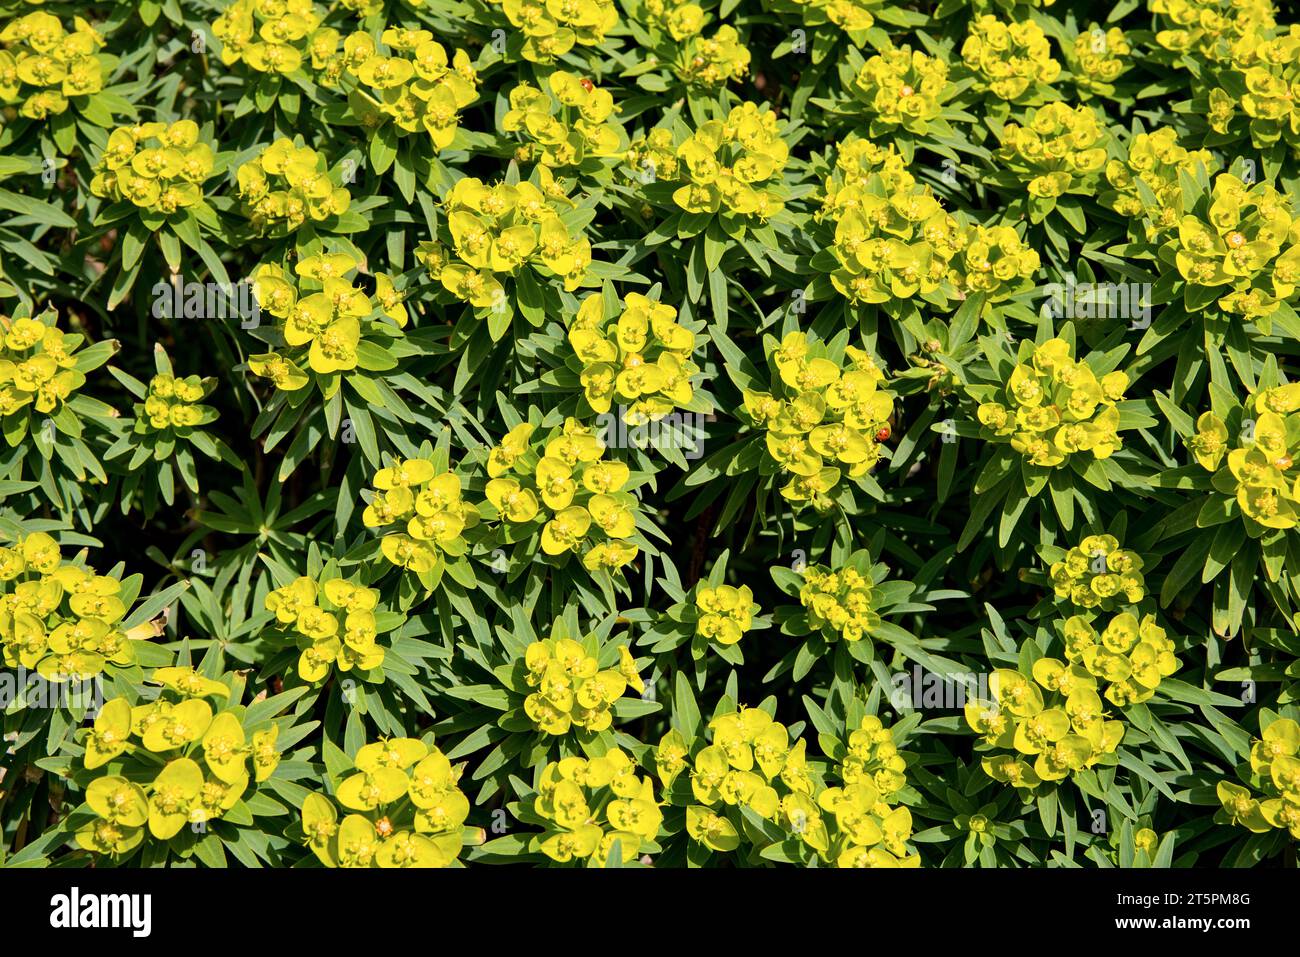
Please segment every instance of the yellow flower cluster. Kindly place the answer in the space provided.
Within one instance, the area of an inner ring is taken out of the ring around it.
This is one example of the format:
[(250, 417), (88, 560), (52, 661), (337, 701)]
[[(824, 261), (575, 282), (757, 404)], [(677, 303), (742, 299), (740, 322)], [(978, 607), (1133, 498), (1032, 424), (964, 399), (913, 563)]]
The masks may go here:
[(610, 727), (613, 719), (612, 706), (630, 686), (639, 693), (645, 688), (627, 646), (620, 646), (620, 667), (601, 670), (598, 659), (579, 642), (569, 638), (551, 638), (530, 643), (525, 650), (526, 683), (529, 687), (538, 689), (525, 697), (524, 712), (541, 732), (555, 736), (565, 735), (572, 727), (598, 734)]
[(952, 95), (948, 64), (942, 59), (904, 46), (890, 49), (873, 56), (865, 63), (854, 80), (852, 90), (873, 116), (872, 135), (883, 135), (896, 126), (917, 134), (925, 134), (931, 121), (939, 118), (945, 101)]
[(898, 804), (897, 796), (906, 785), (906, 762), (895, 745), (892, 729), (885, 727), (878, 717), (867, 715), (849, 734), (846, 750), (836, 770), (843, 786), (828, 787), (818, 795), (818, 805), (832, 816), (836, 827), (832, 840), (837, 866), (843, 868), (920, 867), (919, 855), (908, 852), (906, 844), (912, 833), (911, 810)]
[(438, 868), (454, 866), (464, 844), (464, 826), (471, 804), (458, 786), (462, 767), (454, 767), (438, 747), (415, 738), (390, 738), (362, 745), (353, 759), (354, 772), (340, 782), (334, 799), (349, 812), (341, 821), (335, 803), (317, 792), (306, 795), (302, 808), (302, 830), (308, 846), (326, 867)]
[(723, 584), (714, 587), (701, 586), (696, 590), (695, 603), (697, 616), (695, 633), (722, 646), (735, 645), (752, 627), (754, 614), (760, 608), (753, 600), (753, 594), (749, 586), (736, 587)]
[[(784, 207), (782, 193), (775, 189), (789, 160), (789, 145), (782, 139), (776, 114), (747, 102), (731, 109), (726, 121), (712, 120), (702, 125), (677, 148), (677, 173), (688, 182), (674, 192), (673, 198), (678, 207), (692, 214), (712, 214), (720, 212), (733, 216), (752, 216), (765, 221)], [(659, 179), (668, 178), (665, 170), (658, 170)]]
[(340, 82), (344, 76), (356, 83), (348, 98), (354, 114), (372, 129), (389, 120), (405, 135), (425, 131), (437, 152), (449, 147), (459, 128), (459, 112), (478, 98), (478, 76), (466, 51), (457, 48), (451, 57), (430, 31), (390, 27), (382, 32), (381, 43), (388, 48), (386, 53), (368, 33), (356, 32), (343, 39), (341, 54), (337, 50), (338, 37), (322, 38), (313, 46), (313, 56), (322, 61), (326, 82)]
[(581, 166), (588, 158), (605, 158), (618, 155), (626, 141), (620, 126), (612, 118), (616, 111), (612, 95), (586, 79), (569, 72), (556, 70), (547, 79), (549, 93), (527, 82), (519, 84), (509, 94), (510, 108), (501, 121), (502, 131), (522, 134), (528, 144), (519, 152), (522, 159), (533, 159), (552, 168)]
[(1142, 558), (1133, 551), (1120, 548), (1118, 540), (1111, 534), (1085, 536), (1078, 546), (1071, 547), (1064, 557), (1050, 566), (1050, 575), (1056, 598), (1067, 600), (1076, 606), (1088, 609), (1100, 608), (1109, 612), (1119, 603), (1138, 604), (1146, 595)]
[(686, 820), (689, 836), (714, 851), (726, 852), (740, 847), (741, 834), (726, 814), (726, 808), (748, 808), (762, 818), (784, 826), (813, 846), (829, 846), (814, 795), (815, 785), (808, 773), (805, 741), (801, 738), (791, 743), (788, 728), (760, 708), (744, 708), (714, 717), (708, 727), (713, 739), (688, 764), (686, 744), (676, 729), (665, 734), (656, 751), (657, 774), (667, 790), (678, 775), (690, 767), (691, 792), (695, 803), (687, 807)]
[[(376, 53), (377, 47), (370, 33), (354, 33), (349, 35), (342, 49), (339, 44), (344, 37), (338, 29), (322, 27), (313, 32), (308, 40), (307, 52), (316, 81), (328, 89), (336, 90), (342, 87), (345, 73), (355, 69)], [(378, 111), (375, 99), (355, 89), (348, 97), (349, 107), (356, 112), (354, 117), (371, 131), (381, 124), (382, 118)]]
[(677, 312), (672, 306), (629, 292), (617, 320), (605, 317), (603, 296), (594, 293), (583, 299), (568, 331), (568, 340), (582, 366), (580, 380), (587, 402), (597, 414), (607, 413), (617, 401), (623, 420), (634, 425), (662, 418), (674, 409), (689, 404), (693, 396), (691, 377), (700, 371), (691, 360), (696, 335), (676, 322)]
[(658, 849), (655, 839), (664, 818), (654, 795), (653, 780), (648, 776), (637, 777), (636, 765), (628, 754), (619, 748), (613, 748), (598, 757), (569, 757), (547, 764), (541, 773), (533, 806), (535, 813), (549, 822), (547, 832), (535, 841), (536, 849), (556, 862), (565, 863), (575, 860), (592, 860), (601, 867), (609, 860), (617, 843), (620, 850), (618, 861), (629, 862), (638, 856)]
[[(1107, 719), (1092, 677), (1079, 669), (1065, 669), (1058, 660), (1042, 659), (1034, 667), (1034, 681), (1014, 669), (997, 669), (988, 679), (994, 700), (970, 699), (963, 708), (968, 726), (983, 738), (984, 745), (999, 752), (981, 759), (982, 768), (992, 779), (1024, 789), (1034, 789), (1042, 783), (1060, 781), (1073, 773), (1091, 768), (1108, 755), (1114, 754), (1126, 731), (1122, 721)], [(1052, 693), (1050, 706), (1041, 688)]]
[(660, 179), (671, 182), (680, 179), (680, 165), (672, 131), (666, 127), (655, 127), (630, 145), (626, 158), (627, 165), (636, 179), (645, 184), (653, 183)]
[[(1271, 529), (1291, 529), (1300, 525), (1300, 471), (1294, 467), (1300, 454), (1300, 441), (1296, 437), (1300, 420), (1300, 382), (1260, 391), (1247, 405), (1247, 415), (1255, 415), (1242, 421), (1236, 448), (1228, 449), (1229, 432), (1224, 422), (1212, 412), (1203, 413), (1197, 420), (1197, 433), (1187, 442), (1199, 465), (1215, 474), (1214, 486), (1217, 490), (1235, 497), (1237, 507), (1250, 522)], [(1220, 468), (1226, 455), (1226, 466)]]
[(1025, 287), (1041, 266), (1040, 254), (1022, 239), (1014, 227), (1007, 225), (986, 226), (975, 224), (964, 227), (958, 242), (961, 253), (960, 271), (969, 290), (984, 294), (989, 303), (1010, 297)]
[(144, 414), (137, 417), (137, 430), (161, 432), (172, 430), (185, 430), (216, 420), (217, 414), (211, 407), (199, 404), (216, 382), (205, 383), (199, 376), (195, 375), (179, 378), (164, 373), (151, 378), (145, 400), (138, 410)]
[(156, 773), (149, 784), (142, 786), (140, 775), (109, 774), (96, 778), (86, 789), (86, 801), (97, 817), (76, 831), (78, 846), (99, 854), (122, 855), (143, 841), (145, 824), (154, 839), (169, 840), (188, 824), (200, 826), (219, 819), (237, 804), (252, 782), (260, 783), (274, 774), (281, 757), (275, 746), (279, 726), (248, 735), (237, 709), (215, 711), (205, 697), (229, 699), (229, 686), (204, 677), (187, 667), (158, 668), (151, 678), (182, 699), (176, 702), (165, 698), (133, 707), (125, 696), (106, 702), (86, 735), (84, 765), (89, 771), (145, 751), (151, 759), (143, 770), (147, 774)]
[(1300, 25), (1292, 24), (1286, 34), (1273, 37), (1257, 32), (1246, 37), (1233, 48), (1233, 67), (1246, 91), (1244, 95), (1233, 97), (1218, 86), (1210, 90), (1210, 116), (1212, 130), (1227, 134), (1238, 105), (1247, 118), (1251, 141), (1257, 148), (1265, 149), (1282, 139), (1294, 150), (1300, 149), (1300, 111), (1295, 102), (1295, 90), (1300, 87)]
[(525, 35), (522, 56), (530, 62), (547, 64), (570, 52), (575, 45), (594, 46), (603, 42), (607, 33), (619, 23), (618, 10), (613, 0), (488, 0), (491, 4), (500, 6), (512, 25)]
[(848, 212), (861, 209), (863, 197), (871, 183), (877, 178), (883, 183), (887, 195), (909, 190), (917, 181), (908, 169), (906, 161), (893, 144), (883, 147), (855, 133), (850, 133), (834, 147), (835, 166), (830, 175), (824, 180), (821, 204), (814, 214), (814, 220), (837, 222)]
[(1034, 466), (1059, 467), (1066, 465), (1073, 454), (1090, 451), (1095, 459), (1106, 459), (1119, 450), (1123, 442), (1118, 433), (1120, 417), (1116, 403), (1122, 400), (1130, 379), (1123, 371), (1113, 371), (1098, 378), (1086, 361), (1073, 359), (1069, 343), (1057, 337), (1034, 347), (1030, 362), (1016, 364), (997, 400), (980, 403), (977, 413), (985, 439), (1009, 445)]
[(820, 510), (830, 507), (829, 491), (837, 485), (843, 473), (852, 479), (866, 475), (879, 459), (881, 445), (889, 436), (893, 402), (891, 394), (880, 388), (885, 378), (868, 351), (846, 346), (847, 369), (827, 356), (825, 346), (805, 333), (791, 332), (770, 352), (786, 396), (748, 390), (743, 393), (744, 408), (756, 427), (764, 429), (767, 453), (791, 479), (781, 490), (790, 502), (810, 502)]
[(310, 0), (234, 0), (212, 23), (212, 34), (222, 43), (221, 62), (227, 66), (242, 62), (259, 73), (284, 75), (297, 72), (310, 57), (310, 50), (324, 18)]
[(1109, 682), (1103, 696), (1114, 705), (1122, 707), (1146, 701), (1153, 696), (1162, 678), (1176, 673), (1179, 664), (1174, 651), (1174, 643), (1157, 623), (1154, 615), (1148, 614), (1139, 619), (1132, 612), (1122, 612), (1114, 616), (1100, 632), (1094, 623), (1084, 616), (1072, 616), (1064, 622), (1065, 655), (1072, 666), (1069, 670), (1057, 659), (1045, 658), (1034, 664), (1034, 676), (1043, 686), (1069, 694), (1068, 688), (1079, 681), (1096, 686), (1096, 681)]
[(866, 781), (875, 784), (883, 800), (893, 803), (894, 796), (906, 786), (906, 761), (898, 752), (891, 729), (885, 727), (878, 717), (868, 715), (862, 718), (857, 728), (850, 731), (845, 755), (839, 762), (838, 775), (847, 786)]
[(1032, 21), (1004, 23), (991, 14), (983, 14), (972, 22), (960, 51), (963, 62), (975, 79), (976, 87), (1010, 103), (1019, 103), (1036, 99), (1040, 85), (1050, 85), (1060, 76), (1061, 66), (1052, 56), (1050, 43), (1042, 28)]
[(313, 683), (323, 681), (334, 667), (345, 674), (354, 668), (364, 672), (372, 672), (382, 667), (386, 650), (376, 642), (379, 628), (375, 612), (379, 597), (378, 590), (362, 586), (342, 578), (332, 578), (319, 583), (311, 577), (301, 576), (289, 585), (271, 591), (265, 598), (265, 609), (274, 613), (280, 627), (290, 633), (300, 650), (297, 673), (305, 681)]
[(700, 6), (688, 0), (646, 0), (638, 5), (634, 0), (625, 5), (631, 14), (654, 34), (666, 33), (676, 45), (676, 54), (672, 67), (678, 78), (688, 85), (705, 89), (718, 87), (733, 79), (741, 79), (749, 69), (751, 54), (741, 42), (738, 31), (730, 25), (721, 25), (710, 39), (703, 37), (703, 30), (710, 17)]
[(255, 228), (264, 233), (273, 230), (293, 231), (308, 221), (321, 222), (346, 213), (351, 201), (349, 190), (331, 176), (325, 156), (314, 149), (295, 145), (292, 140), (281, 138), (265, 148), (252, 160), (238, 168), (236, 176), (240, 198)]
[[(708, 39), (697, 31), (687, 39), (675, 63), (675, 73), (689, 86), (708, 88), (718, 87), (729, 81), (742, 79), (748, 72), (751, 60), (750, 51), (741, 43), (738, 31), (730, 24), (722, 24)], [(690, 10), (689, 6), (677, 9)]]
[(886, 174), (872, 173), (859, 184), (847, 185), (827, 195), (827, 204), (834, 202), (835, 236), (830, 250), (839, 266), (831, 275), (831, 281), (839, 292), (853, 303), (883, 303), (896, 299), (948, 294), (961, 282), (950, 266), (958, 253), (963, 232), (957, 220), (943, 208), (928, 186), (916, 183), (908, 173), (895, 177), (903, 182), (891, 184)]
[(512, 185), (504, 182), (489, 187), (476, 178), (465, 177), (456, 182), (443, 201), (457, 261), (451, 261), (444, 246), (433, 242), (422, 242), (416, 252), (431, 277), (459, 299), (479, 309), (505, 308), (505, 290), (500, 277), (513, 274), (526, 263), (562, 279), (568, 292), (582, 285), (591, 262), (591, 245), (584, 235), (570, 231), (558, 214), (556, 196), (528, 181)]
[(679, 731), (668, 731), (655, 750), (656, 769), (666, 790), (682, 772), (689, 770), (693, 803), (686, 808), (688, 835), (714, 852), (735, 851), (750, 831), (738, 829), (728, 809), (746, 808), (788, 832), (822, 859), (842, 867), (919, 867), (919, 856), (908, 854), (906, 843), (912, 833), (911, 811), (893, 804), (906, 782), (903, 774), (906, 764), (893, 743), (892, 732), (870, 715), (850, 732), (848, 745), (837, 768), (842, 785), (827, 787), (809, 772), (804, 739), (791, 743), (788, 728), (757, 707), (715, 716), (709, 725), (713, 740), (691, 759)]
[[(675, 41), (680, 42), (700, 33), (706, 20), (706, 14), (700, 6), (687, 0), (644, 0), (637, 12), (643, 23), (660, 28), (669, 34)], [(628, 3), (629, 9), (634, 4)]]
[(140, 208), (167, 215), (196, 206), (203, 201), (203, 183), (212, 176), (215, 158), (212, 148), (200, 139), (199, 126), (191, 120), (181, 120), (170, 124), (152, 122), (114, 130), (96, 166), (90, 189), (93, 195), (116, 201), (127, 201)]
[(1095, 25), (1089, 29), (1082, 31), (1077, 35), (1072, 49), (1065, 48), (1071, 69), (1071, 79), (1078, 89), (1081, 98), (1086, 99), (1091, 96), (1108, 97), (1115, 93), (1115, 83), (1131, 66), (1132, 47), (1123, 30), (1118, 27), (1102, 28)]
[(104, 44), (103, 38), (81, 17), (75, 17), (73, 31), (67, 31), (57, 17), (41, 10), (9, 21), (0, 33), (0, 104), (20, 104), (18, 114), (25, 118), (40, 120), (63, 113), (69, 108), (69, 98), (99, 93), (104, 86), (103, 65), (96, 53)]
[[(1102, 193), (1101, 202), (1129, 219), (1147, 219), (1146, 238), (1152, 240), (1162, 233), (1177, 228), (1182, 213), (1183, 203), (1180, 173), (1194, 175), (1198, 164), (1210, 172), (1216, 167), (1212, 155), (1205, 149), (1191, 151), (1179, 145), (1176, 132), (1172, 127), (1160, 127), (1148, 133), (1137, 134), (1129, 143), (1127, 160), (1111, 159), (1106, 163), (1106, 178), (1114, 191)], [(1156, 207), (1149, 207), (1138, 187), (1140, 182), (1155, 195)]]
[(1106, 162), (1107, 131), (1102, 118), (1091, 107), (1054, 102), (1027, 111), (1025, 124), (1007, 123), (1000, 132), (1002, 147), (995, 154), (1004, 166), (1026, 184), (1030, 197), (1052, 200), (1068, 192), (1093, 192)]
[[(37, 413), (53, 414), (62, 408), (64, 402), (85, 383), (85, 375), (78, 370), (74, 353), (84, 338), (78, 334), (68, 334), (38, 319), (27, 317), (13, 319), (5, 315), (0, 315), (0, 389), (0, 415), (10, 416), (29, 405)], [(11, 431), (6, 427), (6, 438)]]
[(1167, 21), (1171, 27), (1155, 31), (1155, 41), (1159, 46), (1174, 53), (1191, 53), (1212, 61), (1229, 60), (1238, 44), (1261, 32), (1271, 30), (1276, 24), (1272, 0), (1150, 0), (1150, 12), (1158, 17), (1158, 24)]
[(1215, 178), (1207, 216), (1183, 215), (1178, 224), (1177, 237), (1169, 239), (1168, 248), (1173, 250), (1178, 271), (1191, 287), (1221, 288), (1225, 294), (1217, 302), (1223, 310), (1250, 320), (1272, 315), (1280, 301), (1291, 298), (1300, 282), (1300, 218), (1295, 215), (1290, 198), (1264, 182), (1249, 186), (1236, 176), (1224, 173)]
[(362, 337), (362, 326), (378, 305), (386, 316), (402, 327), (408, 318), (400, 296), (388, 275), (376, 274), (375, 300), (346, 277), (357, 269), (360, 262), (349, 253), (323, 251), (298, 260), (292, 275), (282, 266), (270, 263), (261, 265), (253, 274), (253, 289), (260, 308), (283, 323), (283, 336), (290, 351), (251, 355), (247, 363), (255, 374), (270, 379), (278, 390), (297, 391), (310, 382), (302, 366), (324, 377), (358, 368), (357, 349)]
[(108, 664), (129, 665), (136, 659), (131, 642), (155, 635), (151, 622), (124, 631), (120, 625), (128, 610), (120, 596), (122, 581), (63, 560), (58, 543), (45, 532), (32, 532), (9, 547), (0, 547), (0, 642), (3, 646), (3, 660), (6, 667), (34, 669), (49, 682), (79, 681), (100, 674)]
[(531, 439), (536, 426), (524, 423), (511, 430), (489, 455), (485, 494), (500, 520), (513, 525), (545, 520), (541, 533), (542, 551), (550, 557), (579, 552), (588, 571), (604, 568), (611, 570), (628, 565), (638, 554), (638, 545), (628, 541), (635, 533), (638, 502), (633, 493), (622, 491), (630, 478), (630, 470), (623, 462), (602, 459), (605, 448), (591, 429), (570, 418), (558, 434), (553, 433), (539, 451)]
[(853, 642), (869, 636), (881, 622), (880, 616), (873, 607), (874, 583), (871, 578), (852, 568), (844, 568), (837, 571), (821, 565), (812, 565), (803, 570), (804, 581), (799, 590), (799, 600), (807, 612), (808, 621), (812, 628), (830, 632), (846, 641)]
[[(851, 134), (838, 147), (835, 172), (825, 181), (823, 203), (814, 218), (835, 222), (835, 238), (829, 249), (839, 267), (830, 274), (834, 287), (851, 302), (880, 303), (919, 296), (946, 301), (957, 287), (984, 294), (988, 301), (1002, 300), (1023, 290), (1042, 264), (1038, 253), (1009, 225), (962, 224), (943, 207), (928, 185), (918, 184), (893, 146), (886, 149)], [(1080, 154), (1068, 151), (1082, 148), (1066, 127), (1057, 135), (1046, 129), (1050, 113), (1043, 117), (1039, 130), (1008, 124), (1010, 138), (1003, 158), (1013, 170), (1022, 169), (1026, 180), (1054, 181), (1053, 164), (1067, 170), (1080, 161)], [(1066, 179), (1073, 187), (1082, 184), (1082, 166)], [(1105, 160), (1103, 151), (1083, 158), (1094, 164)], [(1064, 151), (1071, 159), (1052, 159)], [(1030, 186), (1032, 194), (1043, 184)]]
[(1222, 820), (1245, 827), (1254, 833), (1264, 833), (1273, 828), (1287, 830), (1293, 838), (1300, 839), (1300, 725), (1290, 718), (1275, 718), (1252, 743), (1250, 762), (1252, 773), (1248, 782), (1255, 790), (1264, 792), (1264, 800), (1259, 800), (1251, 789), (1229, 781), (1221, 781), (1217, 787), (1217, 794), (1222, 806)]
[(383, 534), (380, 544), (382, 554), (392, 564), (420, 574), (436, 573), (442, 568), (445, 554), (457, 558), (468, 549), (462, 533), (479, 522), (478, 508), (462, 500), (462, 485), (458, 476), (450, 472), (438, 473), (433, 462), (426, 459), (405, 459), (377, 471), (372, 480), (375, 489), (363, 513), (363, 524), (368, 528), (385, 528), (394, 524), (406, 530)]

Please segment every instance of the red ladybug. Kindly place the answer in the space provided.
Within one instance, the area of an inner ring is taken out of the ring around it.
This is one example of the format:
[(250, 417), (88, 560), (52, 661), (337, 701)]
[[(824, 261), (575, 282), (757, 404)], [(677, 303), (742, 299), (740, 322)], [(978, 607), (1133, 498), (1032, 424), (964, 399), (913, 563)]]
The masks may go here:
[(592, 92), (594, 89), (594, 85), (590, 79), (585, 78), (580, 80), (581, 86), (588, 92)]
[(890, 438), (891, 434), (891, 430), (889, 426), (885, 425), (876, 432), (875, 437), (876, 441), (879, 443), (883, 442)]

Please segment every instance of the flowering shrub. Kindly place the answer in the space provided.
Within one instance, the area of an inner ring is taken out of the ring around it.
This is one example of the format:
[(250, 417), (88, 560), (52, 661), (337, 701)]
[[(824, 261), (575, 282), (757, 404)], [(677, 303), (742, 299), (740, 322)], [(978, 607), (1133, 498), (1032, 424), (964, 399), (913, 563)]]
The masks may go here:
[(1042, 867), (1294, 865), (1300, 831), (1300, 27), (1277, 0), (1144, 0), (1102, 11), (1067, 0), (727, 0), (342, 0), (144, 0), (140, 4), (15, 2), (0, 16), (0, 866), (31, 866)]

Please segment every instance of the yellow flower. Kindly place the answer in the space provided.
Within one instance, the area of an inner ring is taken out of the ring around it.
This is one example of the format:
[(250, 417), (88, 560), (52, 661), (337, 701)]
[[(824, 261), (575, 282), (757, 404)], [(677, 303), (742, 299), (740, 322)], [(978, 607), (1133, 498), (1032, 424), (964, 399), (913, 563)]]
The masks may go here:
[(360, 323), (353, 317), (343, 317), (327, 324), (311, 341), (308, 359), (308, 364), (313, 371), (324, 374), (350, 370), (356, 367), (357, 361), (356, 349), (361, 336)]
[(583, 506), (572, 506), (559, 511), (551, 521), (547, 522), (543, 529), (542, 538), (542, 550), (549, 555), (558, 555), (576, 548), (585, 536), (592, 523), (592, 514)]
[(191, 820), (191, 816), (199, 809), (199, 801), (204, 782), (202, 770), (196, 762), (188, 758), (178, 758), (169, 762), (156, 778), (150, 788), (148, 825), (150, 833), (159, 840), (166, 840), (174, 836)]
[(497, 478), (488, 482), (485, 491), (488, 500), (504, 518), (512, 522), (529, 522), (537, 515), (539, 508), (536, 497), (532, 491), (521, 487), (520, 482), (512, 478)]

